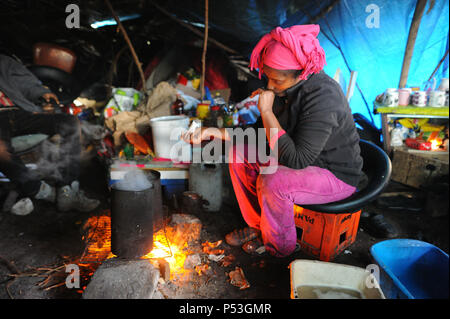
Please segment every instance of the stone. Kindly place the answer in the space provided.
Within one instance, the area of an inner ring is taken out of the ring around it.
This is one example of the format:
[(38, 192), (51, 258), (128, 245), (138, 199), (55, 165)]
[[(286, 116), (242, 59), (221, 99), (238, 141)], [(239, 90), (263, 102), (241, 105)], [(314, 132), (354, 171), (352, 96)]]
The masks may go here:
[(171, 280), (170, 279), (170, 265), (165, 259), (161, 258), (159, 259), (158, 260), (158, 266), (160, 273), (160, 277), (165, 281)]
[(187, 269), (194, 269), (194, 267), (201, 264), (201, 259), (200, 255), (196, 254), (192, 254), (187, 256), (184, 263), (184, 268)]
[(185, 243), (191, 243), (199, 240), (201, 235), (202, 224), (200, 220), (196, 217), (192, 215), (184, 214), (173, 214), (170, 225), (172, 226), (167, 229), (167, 235), (170, 241), (176, 244), (182, 245)]
[(82, 296), (83, 299), (153, 299), (157, 286), (159, 278), (159, 270), (146, 260), (126, 260), (115, 258), (107, 260), (96, 270)]
[(165, 299), (161, 292), (160, 293), (157, 289), (151, 299)]
[(29, 214), (34, 210), (34, 206), (30, 198), (24, 198), (20, 200), (15, 204), (13, 206), (11, 209), (11, 213), (20, 216), (24, 216)]

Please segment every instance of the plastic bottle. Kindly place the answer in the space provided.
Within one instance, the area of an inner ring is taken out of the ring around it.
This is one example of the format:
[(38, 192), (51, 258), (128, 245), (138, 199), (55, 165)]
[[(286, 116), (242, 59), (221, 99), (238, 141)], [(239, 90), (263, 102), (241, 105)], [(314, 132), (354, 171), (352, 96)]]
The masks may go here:
[(219, 105), (215, 105), (211, 107), (211, 115), (210, 113), (211, 121), (211, 125), (217, 127), (217, 122), (219, 115), (220, 110), (220, 106)]
[(237, 108), (235, 108), (232, 116), (233, 118), (233, 125), (235, 126), (239, 125), (239, 114)]
[(177, 98), (175, 102), (172, 104), (171, 109), (171, 115), (179, 115), (183, 114), (184, 110), (184, 104), (179, 95), (177, 93)]
[(221, 109), (222, 108), (226, 107), (226, 103), (222, 96), (221, 96), (219, 92), (216, 92), (214, 99), (214, 105), (218, 105)]

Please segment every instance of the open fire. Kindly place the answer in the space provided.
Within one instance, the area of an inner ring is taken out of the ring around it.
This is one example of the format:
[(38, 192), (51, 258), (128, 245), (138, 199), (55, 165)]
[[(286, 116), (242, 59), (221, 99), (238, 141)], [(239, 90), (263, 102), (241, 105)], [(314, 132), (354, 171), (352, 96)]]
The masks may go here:
[[(171, 280), (175, 276), (185, 275), (189, 270), (184, 270), (184, 265), (186, 258), (190, 253), (188, 247), (188, 243), (178, 236), (174, 236), (175, 232), (171, 226), (167, 226), (154, 234), (152, 251), (140, 259), (147, 259), (151, 261), (155, 261), (161, 258), (167, 261), (170, 266)], [(80, 261), (84, 265), (88, 264), (99, 263), (107, 259), (116, 257), (111, 251), (111, 220), (109, 215), (92, 216), (88, 219), (83, 228), (85, 232), (83, 239), (86, 243), (86, 247)], [(171, 234), (172, 236), (172, 242), (168, 241)]]
[[(155, 267), (159, 269), (163, 283), (168, 280), (180, 288), (195, 282), (201, 277), (206, 284), (217, 273), (212, 268), (211, 261), (223, 268), (233, 267), (235, 260), (234, 255), (230, 254), (226, 245), (220, 240), (213, 242), (208, 241), (200, 243), (200, 237), (202, 225), (199, 219), (192, 215), (180, 214), (173, 214), (170, 219), (170, 223), (166, 223), (165, 227), (153, 234), (153, 250), (139, 259), (147, 260)], [(116, 257), (111, 251), (111, 218), (109, 212), (102, 215), (90, 217), (83, 226), (84, 234), (83, 239), (86, 244), (84, 252), (79, 261), (79, 265), (85, 268), (87, 275), (83, 277), (85, 282), (89, 282), (91, 277), (104, 260)], [(245, 278), (243, 270), (237, 266), (233, 270), (225, 271), (228, 282), (242, 290), (250, 287), (249, 283)], [(86, 287), (82, 287), (81, 294)]]

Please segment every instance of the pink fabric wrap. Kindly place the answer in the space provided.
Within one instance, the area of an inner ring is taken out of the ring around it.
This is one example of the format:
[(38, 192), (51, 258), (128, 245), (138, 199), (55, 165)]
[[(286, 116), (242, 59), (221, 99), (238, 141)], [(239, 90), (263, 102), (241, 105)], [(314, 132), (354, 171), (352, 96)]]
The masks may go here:
[(285, 29), (278, 27), (262, 37), (253, 50), (250, 62), (250, 70), (259, 68), (259, 76), (261, 79), (262, 69), (264, 64), (272, 68), (280, 70), (303, 70), (300, 76), (300, 80), (305, 80), (309, 74), (320, 72), (326, 63), (324, 51), (317, 38), (320, 31), (320, 25), (297, 25)]

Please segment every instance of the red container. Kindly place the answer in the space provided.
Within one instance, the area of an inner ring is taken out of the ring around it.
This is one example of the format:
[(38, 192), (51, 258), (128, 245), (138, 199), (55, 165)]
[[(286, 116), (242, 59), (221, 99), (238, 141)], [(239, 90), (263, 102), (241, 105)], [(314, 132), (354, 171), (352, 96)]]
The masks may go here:
[(417, 139), (407, 138), (405, 141), (405, 143), (408, 147), (419, 150), (423, 150), (430, 151), (432, 148), (432, 144), (431, 143), (421, 139)]
[(68, 49), (54, 44), (46, 43), (36, 43), (33, 48), (33, 63), (36, 65), (41, 65), (53, 67), (60, 69), (68, 73), (72, 72), (76, 62), (77, 57), (74, 52)]
[(322, 261), (328, 261), (332, 260), (355, 241), (358, 229), (361, 211), (353, 213), (334, 214), (330, 213), (322, 213), (313, 211), (294, 205), (294, 218), (297, 229), (297, 240), (301, 247), (302, 251), (317, 258)]

